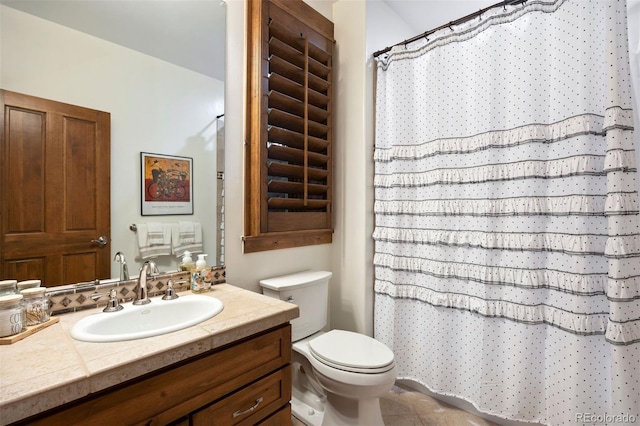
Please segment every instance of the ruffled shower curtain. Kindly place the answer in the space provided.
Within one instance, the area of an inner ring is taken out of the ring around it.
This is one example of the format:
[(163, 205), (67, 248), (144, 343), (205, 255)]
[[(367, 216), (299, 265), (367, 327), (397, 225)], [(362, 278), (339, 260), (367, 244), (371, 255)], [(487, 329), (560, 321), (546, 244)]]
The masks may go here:
[(595, 421), (603, 424), (640, 419), (640, 224), (625, 2), (601, 0), (529, 1), (521, 5), (494, 9), (473, 21), (435, 33), (418, 43), (396, 47), (377, 61), (375, 160), (375, 336), (395, 352), (400, 379), (413, 380), (438, 393), (465, 399), (480, 411), (507, 419), (557, 425)]

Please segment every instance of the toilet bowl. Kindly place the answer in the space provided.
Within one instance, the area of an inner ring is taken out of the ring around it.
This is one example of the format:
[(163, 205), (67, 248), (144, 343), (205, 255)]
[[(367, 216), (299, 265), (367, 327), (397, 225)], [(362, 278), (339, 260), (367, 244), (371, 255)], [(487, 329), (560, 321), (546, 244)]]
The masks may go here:
[(292, 410), (295, 417), (310, 426), (333, 425), (383, 425), (379, 397), (389, 391), (394, 384), (397, 372), (392, 351), (383, 344), (368, 336), (345, 330), (320, 331), (326, 324), (326, 317), (328, 282), (332, 272), (310, 271), (261, 281), (264, 294), (297, 304), (300, 311), (300, 317), (292, 321), (293, 350), (292, 355)]

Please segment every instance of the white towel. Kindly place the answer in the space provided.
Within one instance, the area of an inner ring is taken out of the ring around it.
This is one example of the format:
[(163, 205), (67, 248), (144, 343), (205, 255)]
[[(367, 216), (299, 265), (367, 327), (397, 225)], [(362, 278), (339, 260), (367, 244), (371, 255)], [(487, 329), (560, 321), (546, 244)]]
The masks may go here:
[(154, 258), (154, 257), (171, 254), (171, 238), (172, 240), (171, 224), (166, 224), (157, 222), (159, 223), (146, 223), (136, 224), (137, 230), (137, 238), (140, 255), (142, 259)]
[(177, 256), (182, 256), (185, 250), (187, 250), (193, 253), (200, 253), (203, 251), (202, 234), (202, 228), (199, 222), (181, 222), (173, 226), (172, 245), (172, 252)]
[(163, 223), (157, 222), (147, 222), (147, 230), (148, 234), (147, 241), (147, 245), (151, 246), (158, 245), (164, 245), (165, 243), (164, 231), (163, 227)]
[(186, 244), (191, 244), (195, 243), (195, 222), (187, 222), (181, 221), (177, 223), (179, 228), (178, 231), (178, 241), (181, 245)]

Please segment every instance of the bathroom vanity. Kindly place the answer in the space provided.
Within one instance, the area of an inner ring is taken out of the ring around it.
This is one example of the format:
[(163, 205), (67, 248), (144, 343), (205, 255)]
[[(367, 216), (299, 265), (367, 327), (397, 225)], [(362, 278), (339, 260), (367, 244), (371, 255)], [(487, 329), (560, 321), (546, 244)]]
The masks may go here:
[(0, 348), (0, 424), (7, 424), (143, 424), (147, 425), (174, 424), (249, 424), (282, 425), (291, 423), (290, 401), (291, 397), (291, 328), (288, 322), (298, 316), (298, 309), (295, 305), (222, 283), (206, 294), (223, 300), (224, 310), (213, 318), (184, 330), (145, 339), (107, 343), (92, 343), (73, 340), (68, 333), (75, 322), (87, 315), (95, 314), (101, 309), (62, 315), (59, 323), (14, 344)]

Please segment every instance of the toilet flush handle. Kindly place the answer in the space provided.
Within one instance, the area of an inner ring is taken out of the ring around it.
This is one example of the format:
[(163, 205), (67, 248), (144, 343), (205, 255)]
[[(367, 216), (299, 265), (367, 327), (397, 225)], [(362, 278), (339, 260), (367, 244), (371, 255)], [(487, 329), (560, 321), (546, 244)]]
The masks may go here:
[(288, 296), (286, 300), (285, 300), (286, 302), (293, 303), (294, 301), (294, 300), (293, 296), (289, 295), (291, 296)]

